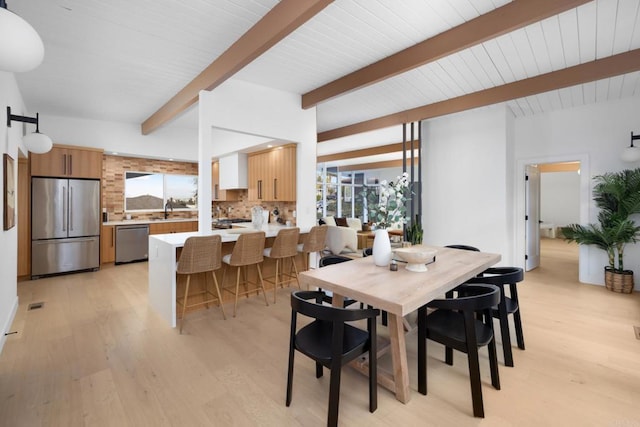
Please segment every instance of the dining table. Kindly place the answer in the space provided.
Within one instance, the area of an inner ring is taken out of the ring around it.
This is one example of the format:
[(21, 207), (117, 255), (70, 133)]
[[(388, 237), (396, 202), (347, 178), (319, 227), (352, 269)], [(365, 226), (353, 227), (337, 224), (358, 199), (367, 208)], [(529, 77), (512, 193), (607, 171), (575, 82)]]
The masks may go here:
[[(319, 288), (333, 292), (332, 304), (337, 307), (342, 307), (343, 301), (346, 297), (388, 312), (389, 346), (392, 362), (392, 373), (378, 368), (378, 383), (393, 392), (399, 402), (408, 403), (411, 398), (405, 336), (405, 324), (404, 317), (437, 298), (502, 260), (500, 254), (470, 251), (441, 247), (428, 247), (436, 251), (434, 261), (428, 264), (425, 272), (408, 271), (399, 260), (395, 272), (388, 267), (375, 266), (372, 257), (355, 258), (351, 261), (306, 271), (299, 274), (301, 285), (311, 288)], [(365, 373), (369, 370), (361, 363), (353, 366)]]

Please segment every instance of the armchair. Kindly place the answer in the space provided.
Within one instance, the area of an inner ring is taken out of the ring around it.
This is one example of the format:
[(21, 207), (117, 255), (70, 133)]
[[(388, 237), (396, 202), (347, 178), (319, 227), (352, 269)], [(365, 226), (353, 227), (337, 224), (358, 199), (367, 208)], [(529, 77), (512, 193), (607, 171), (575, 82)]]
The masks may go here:
[[(357, 252), (358, 248), (358, 243), (357, 232), (362, 230), (362, 224), (360, 218), (343, 218), (337, 219), (332, 216), (323, 218), (323, 220), (327, 225), (326, 245), (333, 255), (338, 255), (345, 252)], [(337, 224), (339, 219), (340, 221), (341, 225)]]
[(327, 225), (326, 245), (332, 254), (338, 255), (344, 252), (357, 252), (357, 232), (353, 229), (349, 227), (333, 226)]

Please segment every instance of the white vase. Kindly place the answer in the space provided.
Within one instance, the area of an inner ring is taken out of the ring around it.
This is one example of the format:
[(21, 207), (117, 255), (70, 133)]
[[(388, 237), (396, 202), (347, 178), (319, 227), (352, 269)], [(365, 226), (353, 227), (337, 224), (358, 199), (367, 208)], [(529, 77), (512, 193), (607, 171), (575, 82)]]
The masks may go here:
[(380, 266), (388, 266), (391, 260), (391, 248), (389, 236), (387, 229), (379, 229), (375, 231), (375, 237), (372, 250), (372, 255), (375, 265)]

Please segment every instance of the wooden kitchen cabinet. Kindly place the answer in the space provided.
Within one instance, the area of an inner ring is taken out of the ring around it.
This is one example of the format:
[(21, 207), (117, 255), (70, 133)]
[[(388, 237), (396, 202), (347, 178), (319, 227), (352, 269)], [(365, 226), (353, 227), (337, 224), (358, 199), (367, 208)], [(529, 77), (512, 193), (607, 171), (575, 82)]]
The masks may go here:
[(102, 150), (69, 146), (56, 145), (46, 154), (30, 154), (31, 168), (31, 176), (86, 178), (91, 178), (100, 179), (102, 175), (102, 158), (103, 154)]
[(220, 179), (219, 180), (220, 174), (219, 162), (212, 162), (212, 201), (235, 201), (239, 200), (239, 190), (224, 190), (220, 189), (219, 185)]
[(149, 225), (149, 234), (163, 234), (176, 233), (196, 231), (198, 230), (198, 221), (178, 221), (176, 222), (151, 222)]
[(115, 226), (103, 225), (101, 229), (100, 243), (101, 251), (101, 264), (115, 262)]
[(289, 145), (284, 147), (256, 153), (250, 155), (248, 159), (248, 178), (249, 182), (248, 197), (251, 201), (296, 201), (296, 150), (295, 145)]

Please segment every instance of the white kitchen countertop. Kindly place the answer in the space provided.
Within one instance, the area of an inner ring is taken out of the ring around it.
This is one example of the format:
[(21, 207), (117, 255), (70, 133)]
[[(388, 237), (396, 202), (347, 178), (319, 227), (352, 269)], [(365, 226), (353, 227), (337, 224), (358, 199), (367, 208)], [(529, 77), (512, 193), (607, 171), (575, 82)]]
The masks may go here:
[[(235, 242), (241, 233), (255, 231), (252, 227), (251, 223), (235, 223), (233, 229), (216, 229), (203, 232), (198, 231), (194, 232), (159, 234), (150, 235), (149, 240), (154, 239), (170, 245), (176, 248), (184, 246), (184, 243), (188, 237), (210, 235), (220, 235), (223, 242)], [(291, 228), (284, 225), (271, 224), (264, 225), (261, 231), (265, 231), (267, 237), (275, 237), (280, 229)], [(300, 229), (300, 233), (308, 233), (311, 227), (304, 227)]]

